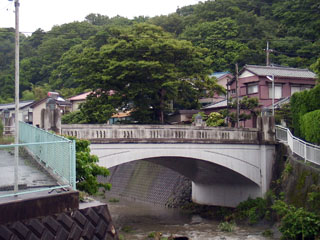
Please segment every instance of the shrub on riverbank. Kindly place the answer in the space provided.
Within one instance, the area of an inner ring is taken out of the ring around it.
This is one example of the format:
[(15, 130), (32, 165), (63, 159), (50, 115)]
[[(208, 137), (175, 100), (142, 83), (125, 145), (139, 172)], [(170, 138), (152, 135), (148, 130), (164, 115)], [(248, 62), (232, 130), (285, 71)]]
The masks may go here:
[(263, 219), (267, 218), (270, 212), (270, 204), (268, 207), (267, 200), (262, 198), (261, 198), (258, 198), (254, 199), (249, 199), (246, 201), (240, 203), (237, 207), (235, 211), (235, 218), (241, 220), (248, 220), (249, 225), (250, 224), (254, 224), (258, 222)]
[(272, 207), (280, 218), (280, 225), (279, 229), (282, 234), (281, 240), (282, 239), (319, 239), (320, 235), (320, 216), (312, 212), (307, 211), (302, 208), (297, 208), (292, 205), (288, 205), (288, 204), (281, 200), (276, 200)]

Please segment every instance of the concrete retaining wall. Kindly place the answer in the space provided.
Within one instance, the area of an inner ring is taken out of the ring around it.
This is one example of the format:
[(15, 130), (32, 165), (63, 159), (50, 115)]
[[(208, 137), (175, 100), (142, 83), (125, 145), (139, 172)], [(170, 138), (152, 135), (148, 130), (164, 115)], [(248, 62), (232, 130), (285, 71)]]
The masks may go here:
[(146, 202), (159, 205), (166, 205), (170, 207), (175, 207), (191, 200), (191, 181), (179, 174), (169, 169), (147, 161), (136, 161), (110, 168), (110, 176), (106, 178), (100, 177), (99, 180), (105, 182), (110, 182), (112, 185), (111, 191), (106, 192), (106, 196), (111, 196), (117, 198), (122, 197), (124, 198), (142, 202)]

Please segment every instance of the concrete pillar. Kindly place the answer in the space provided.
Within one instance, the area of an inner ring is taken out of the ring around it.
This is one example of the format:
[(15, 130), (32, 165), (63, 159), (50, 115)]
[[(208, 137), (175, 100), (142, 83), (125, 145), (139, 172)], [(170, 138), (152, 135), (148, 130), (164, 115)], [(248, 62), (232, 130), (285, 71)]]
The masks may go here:
[(269, 142), (274, 143), (275, 141), (275, 121), (273, 116), (263, 116), (258, 118), (258, 129), (260, 130), (261, 134), (261, 143)]
[(50, 98), (47, 100), (46, 109), (42, 109), (41, 114), (41, 128), (45, 129), (46, 130), (53, 131), (60, 134), (61, 132), (61, 115), (60, 110), (56, 108), (56, 104), (54, 99)]
[(261, 183), (261, 195), (264, 196), (265, 194), (269, 189), (272, 177), (272, 170), (274, 162), (275, 156), (275, 146), (273, 145), (260, 145), (260, 155)]
[(251, 198), (261, 197), (261, 188), (254, 183), (250, 184), (220, 184), (222, 183), (208, 185), (192, 182), (192, 201), (199, 204), (218, 206), (232, 207), (236, 207), (239, 203), (246, 200), (250, 197)]

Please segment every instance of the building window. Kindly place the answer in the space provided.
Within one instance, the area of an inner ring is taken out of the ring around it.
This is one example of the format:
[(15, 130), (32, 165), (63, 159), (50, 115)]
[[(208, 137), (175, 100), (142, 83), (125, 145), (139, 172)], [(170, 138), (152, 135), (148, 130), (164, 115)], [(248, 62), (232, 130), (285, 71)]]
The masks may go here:
[(231, 94), (236, 94), (236, 90), (235, 89), (231, 89)]
[(309, 85), (292, 85), (291, 88), (291, 94), (292, 96), (295, 92), (299, 92), (305, 90), (309, 90), (313, 87)]
[(258, 92), (258, 85), (256, 84), (248, 84), (247, 87), (247, 94), (259, 93)]
[[(275, 94), (274, 98), (277, 99), (283, 98), (282, 97), (282, 85), (276, 85), (274, 86), (275, 90)], [(272, 98), (272, 85), (269, 85), (269, 98)]]

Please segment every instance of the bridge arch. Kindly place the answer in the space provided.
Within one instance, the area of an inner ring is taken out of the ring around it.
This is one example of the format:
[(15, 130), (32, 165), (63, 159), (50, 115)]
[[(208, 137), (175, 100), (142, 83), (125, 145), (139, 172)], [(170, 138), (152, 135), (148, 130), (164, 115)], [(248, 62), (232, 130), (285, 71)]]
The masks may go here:
[(263, 195), (267, 189), (266, 185), (270, 178), (268, 174), (272, 166), (272, 161), (268, 163), (273, 157), (273, 146), (268, 147), (259, 145), (223, 144), (125, 144), (91, 144), (91, 152), (99, 157), (99, 165), (109, 168), (134, 161), (145, 160), (167, 167), (187, 177), (192, 180), (192, 190), (193, 200), (198, 203), (234, 207), (241, 201), (245, 200), (249, 197), (255, 198)]
[(109, 168), (126, 163), (139, 160), (148, 160), (170, 168), (190, 178), (192, 181), (197, 180), (190, 174), (188, 174), (186, 169), (192, 169), (192, 171), (200, 171), (205, 164), (208, 168), (211, 164), (222, 167), (227, 168), (230, 172), (234, 172), (239, 174), (253, 182), (259, 186), (261, 186), (261, 182), (260, 163), (259, 159), (260, 148), (256, 146), (248, 146), (246, 149), (239, 145), (239, 148), (233, 147), (233, 151), (230, 151), (230, 147), (220, 146), (219, 149), (209, 149), (202, 145), (188, 146), (173, 147), (172, 145), (158, 146), (163, 144), (152, 145), (146, 144), (136, 144), (130, 148), (127, 146), (133, 144), (124, 144), (125, 146), (114, 145), (109, 146), (102, 144), (92, 144), (91, 149), (92, 153), (98, 156), (100, 165)]

